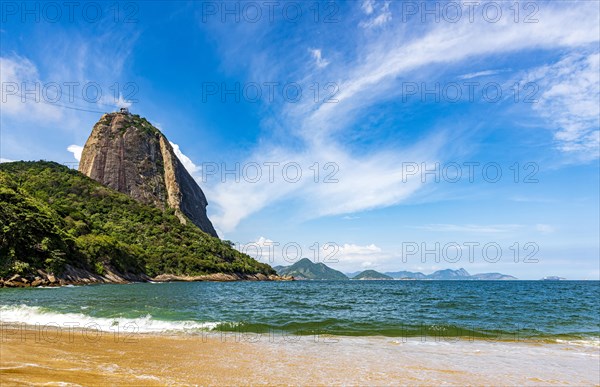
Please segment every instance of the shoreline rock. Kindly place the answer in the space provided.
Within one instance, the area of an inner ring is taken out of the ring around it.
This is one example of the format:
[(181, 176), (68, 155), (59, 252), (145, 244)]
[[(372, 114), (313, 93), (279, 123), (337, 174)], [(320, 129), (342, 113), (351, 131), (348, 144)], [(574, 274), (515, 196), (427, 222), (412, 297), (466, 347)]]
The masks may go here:
[(16, 274), (7, 279), (0, 278), (0, 288), (20, 288), (29, 287), (79, 285), (104, 284), (123, 284), (135, 282), (193, 282), (206, 281), (221, 282), (244, 281), (291, 281), (295, 279), (289, 276), (265, 275), (261, 273), (255, 274), (222, 273), (218, 273), (196, 276), (181, 276), (170, 274), (162, 274), (153, 278), (144, 274), (120, 273), (107, 269), (106, 273), (99, 275), (86, 270), (67, 266), (64, 272), (59, 276), (52, 273), (47, 273), (41, 270), (37, 270), (37, 275), (27, 275), (23, 276)]
[(181, 276), (169, 274), (164, 274), (154, 277), (151, 281), (158, 282), (194, 282), (207, 281), (220, 282), (243, 281), (289, 281), (293, 280), (293, 277), (273, 275), (267, 276), (261, 273), (255, 274), (220, 273), (211, 274), (196, 276)]

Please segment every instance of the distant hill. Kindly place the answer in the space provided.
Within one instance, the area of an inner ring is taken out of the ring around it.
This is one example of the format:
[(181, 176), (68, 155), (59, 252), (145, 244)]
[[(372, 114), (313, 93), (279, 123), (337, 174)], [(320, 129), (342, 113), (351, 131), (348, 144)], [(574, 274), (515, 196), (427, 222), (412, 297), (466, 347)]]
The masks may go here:
[(395, 279), (405, 279), (403, 278), (412, 279), (426, 279), (427, 277), (426, 275), (420, 272), (400, 271), (396, 272), (387, 272), (383, 273)]
[(355, 271), (353, 272), (346, 272), (345, 274), (348, 278), (352, 278), (361, 273), (363, 271)]
[(378, 272), (374, 270), (365, 270), (354, 277), (351, 279), (358, 280), (392, 280), (393, 278), (385, 274)]
[(322, 263), (314, 263), (307, 258), (304, 258), (290, 266), (277, 266), (274, 268), (280, 276), (292, 276), (296, 279), (305, 280), (347, 280), (348, 278), (345, 274), (329, 267)]
[(463, 268), (457, 270), (447, 269), (443, 270), (439, 270), (427, 276), (428, 279), (441, 280), (451, 280), (470, 279), (471, 275)]

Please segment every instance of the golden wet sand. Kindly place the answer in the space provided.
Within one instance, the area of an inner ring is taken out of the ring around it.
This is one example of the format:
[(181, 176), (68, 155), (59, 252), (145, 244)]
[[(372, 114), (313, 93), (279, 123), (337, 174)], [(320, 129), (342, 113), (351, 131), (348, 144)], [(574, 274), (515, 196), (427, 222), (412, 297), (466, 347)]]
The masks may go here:
[(497, 358), (506, 352), (504, 347), (486, 353), (487, 344), (463, 345), (409, 345), (387, 338), (368, 339), (352, 338), (331, 339), (307, 337), (279, 343), (277, 338), (251, 338), (232, 335), (195, 336), (191, 335), (116, 335), (110, 332), (40, 330), (3, 327), (0, 348), (0, 385), (69, 385), (102, 386), (130, 385), (143, 386), (168, 385), (431, 385), (449, 384), (453, 385), (528, 384), (533, 385), (598, 384), (595, 373), (577, 381), (577, 375), (585, 375), (585, 369), (597, 365), (597, 358), (590, 357), (586, 364), (581, 357), (575, 359), (580, 370), (574, 369), (570, 375), (566, 370), (573, 365), (566, 362), (565, 370), (546, 368), (562, 358), (559, 350), (557, 358), (535, 352), (536, 346), (524, 347), (534, 350), (529, 357), (534, 366), (515, 357)]

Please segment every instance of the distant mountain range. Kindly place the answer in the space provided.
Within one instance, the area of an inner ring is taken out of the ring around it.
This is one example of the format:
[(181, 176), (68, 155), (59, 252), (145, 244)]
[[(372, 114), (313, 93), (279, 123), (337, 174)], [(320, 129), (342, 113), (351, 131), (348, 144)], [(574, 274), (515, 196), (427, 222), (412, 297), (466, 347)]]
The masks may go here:
[(463, 268), (457, 270), (447, 269), (435, 271), (434, 273), (427, 275), (420, 272), (398, 271), (400, 272), (389, 272), (383, 273), (395, 279), (418, 279), (441, 280), (516, 280), (517, 278), (510, 275), (499, 273), (480, 273), (472, 275)]
[(367, 270), (360, 272), (347, 273), (345, 274), (329, 267), (322, 263), (313, 263), (309, 258), (304, 258), (294, 264), (289, 266), (275, 266), (274, 268), (279, 275), (293, 276), (295, 279), (306, 280), (345, 280), (349, 279), (358, 280), (383, 280), (402, 279), (425, 280), (516, 280), (517, 278), (513, 276), (500, 273), (480, 273), (472, 275), (463, 268), (456, 270), (449, 269), (439, 270), (429, 275), (419, 272), (402, 271), (381, 273), (374, 270)]
[(395, 279), (426, 279), (427, 277), (428, 276), (420, 272), (399, 271), (397, 272), (386, 272), (385, 274)]

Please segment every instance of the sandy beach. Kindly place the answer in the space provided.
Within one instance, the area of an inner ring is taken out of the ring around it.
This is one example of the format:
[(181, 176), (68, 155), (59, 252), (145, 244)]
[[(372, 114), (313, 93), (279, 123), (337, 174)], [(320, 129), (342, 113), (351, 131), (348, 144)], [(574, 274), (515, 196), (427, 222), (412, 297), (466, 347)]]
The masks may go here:
[(600, 378), (598, 348), (569, 344), (545, 344), (454, 340), (450, 342), (417, 339), (299, 336), (291, 337), (228, 333), (212, 333), (205, 335), (177, 335), (119, 334), (89, 330), (14, 326), (3, 326), (0, 353), (0, 381), (3, 386), (28, 384), (43, 385), (189, 385), (441, 385), (598, 385)]

